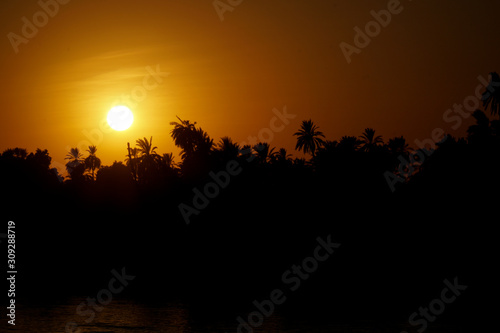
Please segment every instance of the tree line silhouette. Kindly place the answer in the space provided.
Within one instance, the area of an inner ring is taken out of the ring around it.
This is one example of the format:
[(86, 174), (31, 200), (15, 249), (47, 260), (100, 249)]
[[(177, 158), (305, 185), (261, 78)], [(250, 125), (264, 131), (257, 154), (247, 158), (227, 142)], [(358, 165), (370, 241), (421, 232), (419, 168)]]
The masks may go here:
[[(171, 153), (160, 154), (151, 136), (123, 146), (124, 161), (116, 161), (111, 165), (102, 165), (97, 147), (91, 145), (84, 153), (73, 147), (66, 156), (68, 176), (65, 180), (50, 166), (51, 158), (47, 150), (38, 149), (32, 153), (20, 148), (7, 149), (0, 156), (0, 177), (6, 196), (2, 210), (6, 218), (20, 221), (18, 234), (24, 237), (19, 256), (24, 260), (24, 293), (59, 292), (66, 296), (76, 289), (91, 295), (100, 285), (112, 268), (126, 266), (138, 278), (127, 292), (142, 294), (189, 295), (197, 300), (202, 294), (211, 300), (246, 299), (244, 306), (275, 288), (282, 273), (306, 253), (310, 252), (311, 244), (318, 236), (332, 234), (335, 241), (343, 244), (336, 259), (326, 264), (316, 283), (303, 288), (296, 296), (306, 301), (309, 294), (334, 292), (339, 302), (338, 312), (360, 311), (359, 296), (368, 314), (373, 312), (380, 297), (394, 297), (394, 311), (408, 316), (403, 305), (416, 298), (421, 305), (429, 298), (419, 298), (432, 288), (431, 277), (464, 277), (464, 283), (486, 285), (487, 272), (495, 244), (489, 223), (498, 203), (497, 189), (500, 184), (500, 121), (487, 116), (499, 116), (500, 94), (496, 91), (483, 99), (483, 109), (472, 112), (475, 123), (468, 128), (466, 138), (454, 138), (449, 134), (421, 164), (414, 165), (414, 172), (392, 192), (385, 177), (387, 170), (397, 176), (408, 171), (401, 167), (401, 159), (416, 153), (402, 135), (385, 141), (373, 128), (366, 128), (360, 136), (344, 136), (337, 140), (328, 140), (312, 120), (304, 120), (294, 134), (297, 151), (305, 153), (307, 158), (293, 157), (287, 149), (273, 147), (267, 142), (241, 146), (229, 137), (222, 137), (216, 142), (197, 123), (179, 118), (171, 123), (170, 135), (181, 152), (179, 158)], [(211, 179), (209, 173), (224, 170), (229, 161), (237, 161), (242, 170), (187, 227), (178, 209), (179, 204), (192, 202), (194, 188), (201, 188)], [(39, 275), (48, 267), (65, 267), (59, 280)], [(376, 292), (359, 280), (365, 276), (378, 287)], [(415, 263), (425, 262), (425, 268), (415, 270)], [(467, 294), (474, 300), (475, 287)], [(486, 272), (479, 277), (474, 274), (477, 270)], [(456, 221), (466, 221), (464, 228)], [(500, 82), (497, 74), (492, 80)]]
[[(132, 148), (128, 142), (124, 163), (115, 161), (111, 166), (103, 166), (98, 156), (96, 146), (88, 146), (86, 158), (78, 148), (71, 148), (66, 157), (66, 168), (69, 175), (65, 182), (78, 184), (91, 183), (105, 183), (111, 181), (133, 182), (140, 186), (149, 187), (160, 187), (177, 182), (184, 181), (190, 184), (203, 179), (209, 171), (223, 168), (227, 161), (236, 160), (254, 169), (265, 169), (271, 172), (291, 172), (295, 169), (315, 173), (326, 178), (337, 177), (358, 172), (364, 174), (369, 173), (370, 177), (363, 177), (363, 181), (382, 182), (384, 172), (393, 172), (397, 178), (401, 171), (401, 158), (408, 159), (411, 153), (417, 156), (418, 149), (412, 149), (403, 136), (391, 138), (387, 142), (371, 128), (366, 128), (360, 136), (344, 136), (338, 141), (328, 141), (313, 120), (304, 120), (296, 134), (296, 150), (310, 155), (310, 159), (295, 158), (284, 148), (277, 149), (266, 142), (260, 142), (253, 146), (248, 145), (242, 146), (227, 136), (221, 138), (217, 143), (200, 127), (196, 127), (196, 123), (178, 118), (180, 122), (172, 122), (174, 129), (170, 132), (175, 144), (181, 149), (180, 162), (176, 162), (173, 153), (159, 154), (152, 138), (144, 138), (136, 140), (136, 146)], [(438, 151), (443, 145), (447, 149), (452, 146), (466, 147), (492, 153), (498, 148), (500, 128), (499, 120), (490, 120), (484, 111), (477, 110), (472, 113), (475, 123), (468, 128), (466, 138), (457, 139), (450, 135), (446, 135), (446, 143), (438, 144)], [(24, 148), (6, 149), (2, 155), (3, 161), (24, 160), (31, 165), (36, 164), (47, 176), (51, 158), (46, 150), (28, 154)], [(415, 164), (416, 173), (433, 162)], [(497, 113), (496, 108), (491, 108), (492, 116)], [(55, 169), (50, 170), (62, 180)], [(432, 154), (436, 150), (426, 151), (426, 155)], [(489, 105), (489, 100), (485, 100), (485, 105)], [(383, 191), (382, 185), (379, 190)]]
[[(47, 150), (38, 149), (30, 154), (23, 148), (6, 149), (0, 156), (0, 167), (5, 188), (24, 189), (32, 187), (40, 191), (45, 187), (60, 194), (67, 192), (86, 197), (102, 197), (126, 205), (139, 197), (149, 195), (171, 197), (178, 203), (192, 195), (191, 189), (207, 181), (209, 172), (223, 170), (228, 161), (236, 161), (244, 168), (246, 176), (240, 178), (260, 180), (278, 184), (284, 189), (306, 182), (312, 182), (318, 186), (317, 190), (335, 187), (331, 194), (338, 197), (364, 191), (387, 197), (397, 188), (419, 188), (434, 181), (433, 186), (445, 186), (445, 179), (453, 189), (451, 175), (460, 175), (464, 186), (474, 186), (475, 171), (479, 162), (483, 161), (483, 167), (497, 164), (499, 154), (500, 120), (490, 120), (486, 113), (488, 108), (492, 117), (499, 115), (499, 92), (488, 87), (483, 94), (483, 110), (476, 110), (471, 114), (476, 123), (468, 128), (466, 137), (457, 139), (449, 135), (433, 149), (411, 148), (403, 136), (391, 138), (386, 141), (372, 128), (366, 128), (360, 136), (344, 136), (337, 140), (328, 140), (318, 126), (311, 119), (302, 121), (300, 128), (293, 135), (296, 140), (296, 151), (305, 153), (309, 158), (295, 158), (284, 148), (277, 149), (266, 142), (242, 146), (227, 136), (220, 138), (217, 143), (197, 123), (179, 118), (170, 123), (171, 128), (170, 134), (175, 145), (181, 149), (179, 162), (172, 153), (158, 154), (158, 147), (153, 144), (153, 137), (137, 139), (133, 147), (129, 142), (124, 150), (124, 161), (116, 161), (111, 165), (102, 165), (96, 146), (89, 146), (85, 153), (72, 147), (66, 156), (68, 177), (64, 180), (55, 168), (50, 168), (51, 158)], [(500, 80), (498, 74), (492, 72), (490, 85), (495, 88)], [(404, 160), (413, 160), (413, 165), (402, 165)], [(251, 183), (243, 185), (251, 191)], [(420, 161), (418, 156), (426, 156), (425, 160)], [(398, 181), (391, 183), (392, 178)]]
[[(78, 148), (71, 148), (66, 157), (67, 183), (82, 183), (104, 182), (115, 177), (124, 181), (132, 181), (142, 185), (162, 184), (182, 179), (193, 181), (204, 175), (210, 170), (223, 166), (225, 162), (232, 160), (240, 160), (255, 167), (273, 169), (307, 169), (311, 172), (335, 174), (336, 168), (342, 175), (356, 165), (363, 165), (366, 170), (366, 162), (376, 169), (379, 176), (385, 171), (398, 172), (397, 168), (400, 163), (398, 156), (404, 156), (408, 159), (408, 154), (413, 151), (403, 136), (391, 138), (385, 143), (373, 128), (366, 128), (360, 136), (344, 136), (338, 141), (324, 140), (325, 136), (311, 120), (304, 120), (299, 130), (293, 135), (297, 137), (296, 150), (312, 155), (310, 159), (295, 158), (284, 148), (275, 149), (266, 142), (260, 142), (253, 146), (247, 145), (241, 146), (229, 137), (223, 137), (215, 144), (207, 133), (190, 121), (181, 119), (178, 123), (173, 121), (174, 129), (170, 132), (174, 142), (181, 150), (181, 163), (176, 163), (173, 153), (165, 153), (161, 155), (157, 152), (158, 147), (153, 146), (153, 137), (138, 139), (133, 149), (128, 142), (126, 158), (109, 166), (102, 165), (95, 146), (88, 146), (86, 158)], [(62, 182), (63, 178), (55, 168), (50, 168), (51, 158), (47, 150), (37, 149), (35, 153), (28, 153), (26, 149), (16, 147), (7, 149), (0, 155), (4, 171), (16, 169), (17, 179), (23, 178)], [(476, 123), (468, 128), (466, 138), (456, 139), (449, 135), (447, 145), (460, 145), (491, 152), (498, 148), (500, 133), (500, 120), (490, 120), (482, 110), (476, 110), (472, 115)], [(492, 115), (498, 112), (492, 109)], [(21, 175), (19, 170), (25, 170)]]

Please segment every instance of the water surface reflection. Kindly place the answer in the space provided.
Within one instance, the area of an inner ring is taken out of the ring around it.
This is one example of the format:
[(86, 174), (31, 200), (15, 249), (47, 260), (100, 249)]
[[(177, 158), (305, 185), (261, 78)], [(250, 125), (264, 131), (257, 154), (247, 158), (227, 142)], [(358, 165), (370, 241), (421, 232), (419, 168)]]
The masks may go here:
[[(177, 333), (238, 332), (236, 317), (220, 315), (215, 316), (209, 315), (210, 311), (203, 315), (203, 311), (199, 309), (192, 311), (189, 306), (183, 303), (172, 303), (160, 304), (144, 303), (131, 300), (115, 299), (109, 304), (95, 312), (95, 317), (91, 320), (91, 313), (87, 307), (81, 308), (79, 314), (77, 310), (79, 304), (87, 298), (76, 297), (57, 304), (19, 305), (16, 319), (16, 328), (23, 332), (57, 333), (61, 332), (98, 333), (109, 333), (142, 332), (146, 333), (159, 332)], [(276, 313), (266, 319), (261, 327), (254, 328), (253, 332), (263, 333), (280, 332), (286, 333), (307, 332), (350, 333), (400, 332), (404, 329), (411, 333), (416, 330), (406, 324), (385, 324), (370, 322), (355, 325), (334, 323), (332, 318), (324, 318), (320, 320), (309, 320), (295, 316), (286, 316)], [(445, 327), (436, 324), (429, 327), (426, 332), (433, 333), (458, 332), (457, 328)], [(253, 333), (244, 329), (240, 329), (239, 333)], [(70, 326), (71, 321), (78, 326)]]

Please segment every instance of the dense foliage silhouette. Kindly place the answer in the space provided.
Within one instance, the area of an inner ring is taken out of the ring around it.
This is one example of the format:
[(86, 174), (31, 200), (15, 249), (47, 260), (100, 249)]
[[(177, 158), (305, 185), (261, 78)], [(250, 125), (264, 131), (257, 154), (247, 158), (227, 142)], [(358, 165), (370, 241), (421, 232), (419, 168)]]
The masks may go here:
[[(497, 216), (498, 190), (500, 183), (500, 139), (499, 120), (490, 120), (484, 111), (477, 110), (472, 115), (476, 123), (469, 127), (466, 138), (448, 137), (431, 150), (411, 149), (403, 136), (385, 140), (369, 127), (359, 137), (344, 136), (338, 141), (327, 140), (312, 120), (304, 120), (296, 133), (298, 150), (310, 155), (310, 159), (294, 158), (283, 148), (276, 149), (265, 142), (242, 147), (227, 136), (216, 142), (195, 122), (178, 119), (170, 133), (175, 144), (181, 149), (180, 162), (176, 162), (172, 153), (160, 155), (152, 137), (137, 140), (134, 147), (124, 142), (124, 162), (116, 161), (110, 166), (101, 165), (97, 147), (89, 146), (86, 157), (76, 147), (68, 151), (66, 168), (69, 174), (65, 180), (50, 166), (51, 158), (47, 150), (38, 149), (32, 154), (21, 148), (6, 149), (0, 156), (0, 177), (6, 198), (2, 213), (18, 222), (22, 291), (26, 297), (38, 293), (44, 297), (69, 296), (75, 293), (90, 294), (99, 288), (112, 268), (125, 266), (138, 277), (127, 291), (137, 297), (163, 298), (182, 297), (241, 310), (280, 285), (281, 273), (309, 253), (317, 237), (331, 234), (342, 246), (314, 277), (315, 282), (303, 287), (292, 297), (311, 307), (321, 303), (345, 315), (405, 315), (434, 297), (435, 284), (456, 276), (472, 286), (455, 312), (459, 314), (489, 310), (473, 306), (493, 279), (492, 264), (495, 243), (490, 216)], [(243, 171), (229, 178), (227, 186), (220, 186), (218, 193), (186, 226), (178, 207), (181, 202), (192, 206), (196, 188), (202, 193), (207, 183), (214, 182), (212, 174), (220, 173), (233, 160)], [(491, 94), (483, 101), (493, 117), (498, 115), (498, 94)], [(387, 171), (399, 179), (395, 192), (387, 185)], [(411, 154), (425, 158), (405, 167), (401, 161), (410, 159)], [(58, 271), (57, 282), (43, 271)], [(335, 302), (317, 301), (334, 296)], [(387, 306), (380, 309), (381, 298)]]

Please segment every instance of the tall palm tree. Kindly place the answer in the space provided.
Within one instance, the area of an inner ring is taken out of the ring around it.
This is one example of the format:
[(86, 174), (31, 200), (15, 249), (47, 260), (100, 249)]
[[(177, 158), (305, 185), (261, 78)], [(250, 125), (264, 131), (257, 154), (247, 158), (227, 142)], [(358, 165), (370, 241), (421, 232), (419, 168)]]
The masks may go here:
[(137, 167), (139, 160), (139, 149), (135, 147), (133, 148), (130, 147), (130, 143), (127, 143), (127, 148), (128, 152), (127, 156), (125, 160), (126, 166), (128, 166), (131, 170), (132, 176), (134, 181), (137, 181)]
[(96, 155), (97, 147), (94, 145), (92, 145), (88, 147), (87, 151), (89, 155), (84, 161), (86, 167), (91, 170), (91, 179), (95, 181), (95, 170), (101, 167), (101, 161)]
[(68, 160), (67, 165), (75, 166), (80, 164), (84, 162), (83, 156), (78, 148), (71, 148), (67, 155), (66, 155), (65, 159)]
[(85, 166), (83, 156), (78, 148), (71, 148), (65, 158), (65, 159), (69, 161), (66, 163), (66, 168), (72, 179), (74, 180), (78, 178), (83, 175), (85, 168)]
[(138, 160), (139, 162), (137, 171), (139, 175), (140, 180), (147, 183), (151, 178), (155, 177), (158, 170), (158, 161), (160, 157), (156, 151), (157, 147), (152, 145), (152, 136), (149, 141), (145, 136), (143, 139), (136, 140), (136, 145), (138, 148), (138, 152), (140, 155)]
[(491, 115), (500, 115), (500, 76), (495, 72), (490, 73), (491, 80), (486, 90), (482, 95), (483, 106), (486, 111), (490, 106)]
[(174, 141), (174, 144), (182, 149), (181, 158), (184, 159), (191, 156), (196, 153), (208, 155), (213, 147), (213, 140), (209, 137), (207, 133), (200, 128), (196, 128), (196, 122), (192, 123), (188, 120), (183, 120), (177, 116), (178, 122), (173, 122), (169, 123), (175, 127), (171, 130), (171, 135)]
[(152, 136), (149, 141), (145, 136), (143, 139), (137, 139), (136, 142), (136, 146), (138, 146), (138, 150), (141, 155), (141, 157), (148, 156), (146, 157), (153, 156), (159, 155), (154, 151), (158, 148), (155, 145), (153, 148), (152, 141)]
[(323, 138), (325, 137), (323, 133), (319, 131), (319, 127), (314, 124), (311, 119), (302, 121), (301, 128), (295, 133), (292, 135), (297, 136), (297, 143), (295, 149), (300, 151), (301, 150), (305, 153), (311, 153), (313, 158), (317, 149), (324, 144)]
[(366, 128), (362, 134), (360, 138), (361, 148), (360, 147), (361, 150), (366, 152), (370, 152), (377, 148), (379, 144), (383, 144), (383, 141), (382, 136), (375, 136), (375, 130), (371, 128)]
[(169, 123), (175, 127), (171, 130), (171, 135), (174, 141), (174, 144), (182, 149), (181, 157), (184, 159), (187, 156), (191, 155), (194, 150), (194, 133), (196, 130), (195, 123), (192, 123), (188, 120), (183, 120), (177, 116), (177, 119), (179, 119), (179, 122), (173, 122)]

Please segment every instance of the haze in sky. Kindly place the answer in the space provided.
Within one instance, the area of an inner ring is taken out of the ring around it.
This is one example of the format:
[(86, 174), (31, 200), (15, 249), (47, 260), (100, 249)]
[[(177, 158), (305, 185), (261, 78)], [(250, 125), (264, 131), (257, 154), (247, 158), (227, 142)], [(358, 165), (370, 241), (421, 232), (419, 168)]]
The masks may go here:
[[(499, 2), (491, 0), (469, 1), (318, 1), (233, 1), (233, 6), (224, 1), (95, 1), (62, 1), (3, 1), (0, 16), (0, 32), (3, 37), (0, 43), (0, 92), (2, 103), (0, 123), (0, 150), (18, 146), (33, 152), (36, 148), (48, 149), (62, 173), (65, 156), (70, 147), (96, 144), (104, 165), (126, 158), (126, 143), (144, 137), (152, 137), (160, 153), (178, 152), (169, 135), (176, 117), (195, 121), (216, 140), (227, 135), (237, 142), (248, 142), (251, 136), (258, 138), (263, 128), (268, 128), (276, 110), (295, 115), (284, 128), (272, 134), (271, 146), (284, 147), (299, 157), (304, 155), (294, 151), (295, 140), (292, 135), (304, 119), (312, 118), (329, 140), (337, 140), (346, 135), (359, 136), (365, 127), (372, 127), (385, 139), (403, 135), (409, 143), (431, 137), (432, 129), (439, 128), (455, 136), (463, 136), (471, 120), (445, 121), (443, 116), (447, 110), (476, 94), (480, 76), (487, 80), (489, 72), (498, 71), (500, 51), (497, 45)], [(127, 131), (112, 131), (106, 124), (106, 114), (116, 104), (128, 105), (134, 115), (134, 122)]]

